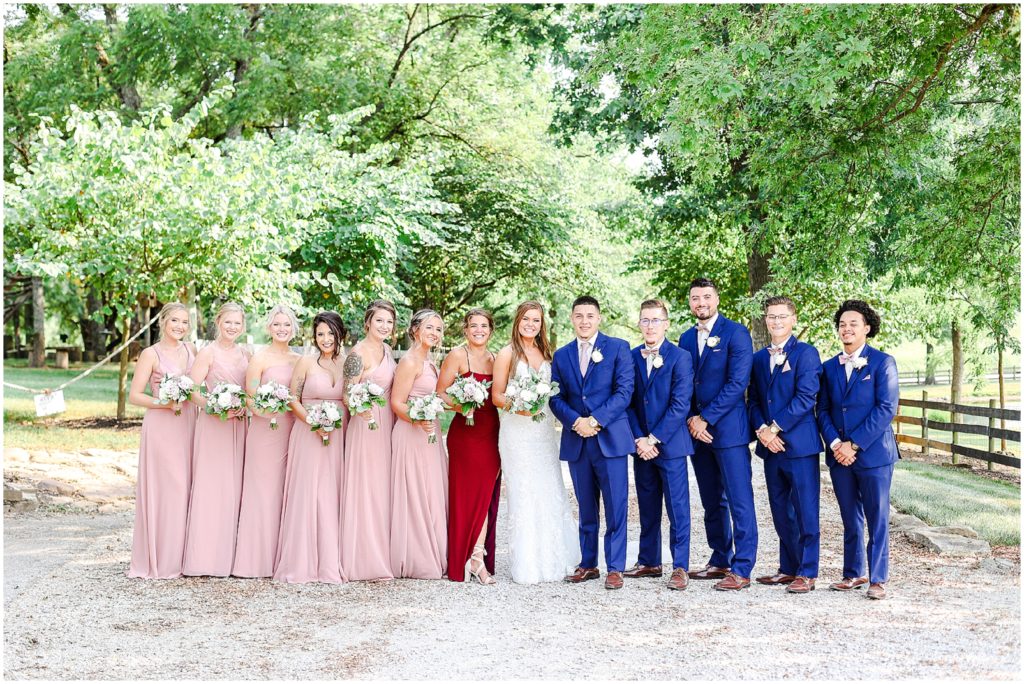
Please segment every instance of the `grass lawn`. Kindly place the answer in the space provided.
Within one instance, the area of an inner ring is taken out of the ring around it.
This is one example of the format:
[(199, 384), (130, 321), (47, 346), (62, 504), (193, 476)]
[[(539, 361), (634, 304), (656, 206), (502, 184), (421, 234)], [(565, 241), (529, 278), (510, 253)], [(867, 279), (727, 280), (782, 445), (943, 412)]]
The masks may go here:
[[(108, 364), (64, 390), (66, 412), (46, 418), (36, 418), (32, 394), (4, 387), (4, 446), (31, 449), (65, 449), (102, 448), (124, 450), (137, 448), (139, 439), (139, 422), (144, 412), (141, 408), (128, 405), (128, 426), (84, 427), (86, 423), (109, 423), (116, 416), (117, 400), (117, 366)], [(69, 370), (28, 368), (24, 358), (4, 361), (4, 381), (38, 389), (52, 388), (76, 376), (91, 364), (73, 364)]]
[(905, 459), (899, 462), (895, 470), (891, 494), (892, 503), (899, 510), (916, 516), (933, 526), (960, 525), (970, 527), (993, 545), (1020, 546), (1020, 487), (1011, 483), (983, 478), (967, 472)]

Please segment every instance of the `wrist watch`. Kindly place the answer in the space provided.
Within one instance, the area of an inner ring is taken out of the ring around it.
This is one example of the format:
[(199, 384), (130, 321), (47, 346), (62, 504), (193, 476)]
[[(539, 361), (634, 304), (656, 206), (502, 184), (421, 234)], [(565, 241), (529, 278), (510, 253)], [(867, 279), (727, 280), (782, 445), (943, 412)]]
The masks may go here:
[(855, 453), (860, 451), (861, 450), (859, 446), (851, 441), (850, 443), (852, 449)]
[(774, 421), (768, 428), (769, 432), (770, 431), (772, 435), (778, 435), (781, 430), (780, 426)]
[(598, 421), (592, 416), (589, 416), (587, 419), (588, 425), (592, 428), (597, 428), (599, 425)]

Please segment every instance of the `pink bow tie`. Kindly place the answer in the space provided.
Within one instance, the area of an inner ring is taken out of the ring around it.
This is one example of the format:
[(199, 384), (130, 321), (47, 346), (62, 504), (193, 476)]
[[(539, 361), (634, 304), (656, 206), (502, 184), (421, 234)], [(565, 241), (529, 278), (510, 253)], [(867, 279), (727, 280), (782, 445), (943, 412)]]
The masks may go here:
[(853, 354), (840, 353), (839, 357), (839, 361), (840, 365), (845, 365), (848, 361), (852, 361), (854, 358)]
[(652, 356), (657, 357), (659, 354), (659, 348), (645, 348), (640, 351), (642, 356), (645, 359)]
[(710, 329), (706, 326), (702, 324), (698, 324), (697, 327), (698, 332), (710, 333)]
[(783, 350), (784, 349), (773, 346), (769, 347), (769, 353), (773, 356), (780, 353), (783, 353)]

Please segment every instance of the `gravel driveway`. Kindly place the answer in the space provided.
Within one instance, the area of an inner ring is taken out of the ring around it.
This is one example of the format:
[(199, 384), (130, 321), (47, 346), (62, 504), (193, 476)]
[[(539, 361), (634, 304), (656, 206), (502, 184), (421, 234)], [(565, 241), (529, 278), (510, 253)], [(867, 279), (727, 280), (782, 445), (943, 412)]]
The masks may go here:
[[(168, 581), (128, 580), (125, 575), (130, 553), (132, 513), (86, 514), (32, 513), (5, 517), (4, 677), (8, 679), (263, 679), (782, 679), (786, 678), (857, 679), (1015, 679), (1020, 673), (1020, 566), (1007, 569), (990, 558), (949, 559), (926, 553), (897, 534), (893, 536), (891, 600), (867, 601), (862, 592), (843, 594), (823, 590), (841, 569), (841, 525), (831, 489), (822, 487), (822, 588), (806, 596), (786, 595), (782, 589), (757, 586), (738, 594), (715, 592), (707, 582), (693, 582), (686, 592), (669, 592), (660, 580), (628, 580), (623, 590), (609, 593), (600, 582), (520, 586), (509, 581), (505, 527), (499, 523), (497, 587), (415, 580), (341, 585), (286, 585), (263, 580), (184, 579)], [(770, 521), (762, 473), (754, 469), (761, 542), (756, 574), (774, 572), (778, 547)], [(693, 528), (692, 561), (699, 568), (708, 556), (701, 523)], [(630, 518), (630, 563), (635, 560), (638, 525), (634, 501)], [(693, 516), (699, 522), (699, 499), (691, 476)]]

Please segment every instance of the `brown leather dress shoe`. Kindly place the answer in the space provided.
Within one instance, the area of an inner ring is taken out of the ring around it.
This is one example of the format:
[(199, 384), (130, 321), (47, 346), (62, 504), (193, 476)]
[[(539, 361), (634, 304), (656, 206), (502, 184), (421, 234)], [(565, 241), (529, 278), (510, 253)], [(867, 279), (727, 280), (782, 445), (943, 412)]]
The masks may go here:
[(797, 576), (789, 585), (786, 590), (788, 593), (803, 594), (808, 593), (815, 589), (815, 578), (810, 578), (802, 576)]
[(662, 566), (647, 566), (638, 564), (622, 573), (624, 577), (629, 578), (661, 577), (663, 573)]
[(886, 590), (883, 584), (879, 583), (872, 583), (869, 587), (866, 593), (867, 598), (878, 600), (884, 599), (888, 596)]
[(667, 583), (668, 588), (674, 590), (685, 590), (688, 586), (689, 580), (687, 572), (682, 568), (677, 568), (673, 570), (670, 580)]
[(596, 568), (586, 568), (578, 567), (573, 573), (565, 577), (563, 581), (570, 583), (578, 583), (594, 579), (598, 579), (600, 576), (600, 571)]
[(729, 571), (725, 578), (715, 584), (714, 589), (721, 591), (737, 591), (748, 588), (751, 583), (749, 578), (745, 578)]
[(690, 579), (697, 580), (711, 580), (724, 579), (729, 572), (729, 568), (724, 568), (708, 565), (701, 570), (688, 573)]
[(843, 581), (832, 583), (829, 588), (836, 591), (848, 591), (859, 588), (868, 583), (868, 579), (864, 577), (856, 578), (845, 578), (844, 576)]
[(793, 582), (796, 578), (796, 576), (780, 573), (769, 576), (763, 576), (756, 579), (757, 583), (771, 586), (788, 584)]
[(611, 571), (606, 574), (605, 588), (611, 590), (621, 589), (623, 586), (623, 573), (618, 571)]

